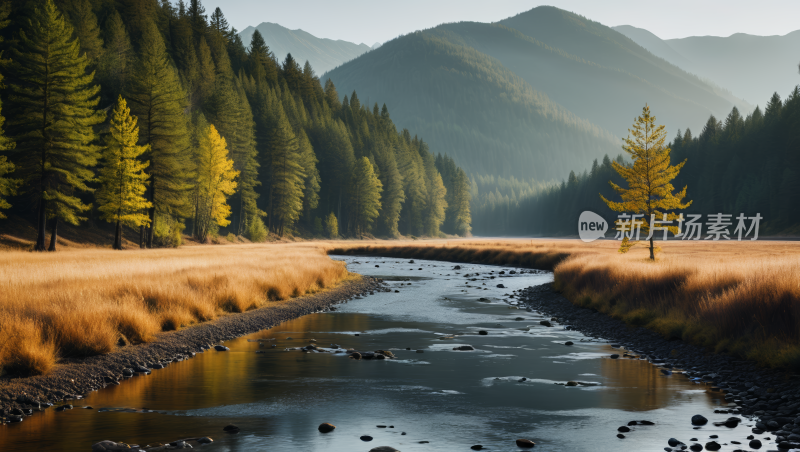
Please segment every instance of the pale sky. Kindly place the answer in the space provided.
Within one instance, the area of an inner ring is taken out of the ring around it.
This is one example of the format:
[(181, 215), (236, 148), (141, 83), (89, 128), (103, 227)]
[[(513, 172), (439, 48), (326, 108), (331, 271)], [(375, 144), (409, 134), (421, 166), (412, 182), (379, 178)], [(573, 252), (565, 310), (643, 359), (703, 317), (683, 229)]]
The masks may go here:
[(290, 29), (301, 29), (321, 38), (339, 39), (371, 45), (376, 42), (383, 43), (399, 35), (449, 22), (465, 21), (494, 22), (541, 5), (552, 5), (581, 15), (608, 26), (631, 25), (648, 30), (663, 39), (680, 38), (690, 36), (727, 36), (739, 32), (757, 35), (783, 35), (800, 28), (800, 0), (665, 0), (659, 1), (637, 0), (484, 0), (397, 0), (393, 1), (375, 0), (205, 0), (203, 3), (209, 16), (217, 6), (221, 8), (230, 24), (239, 30), (265, 22), (277, 23)]

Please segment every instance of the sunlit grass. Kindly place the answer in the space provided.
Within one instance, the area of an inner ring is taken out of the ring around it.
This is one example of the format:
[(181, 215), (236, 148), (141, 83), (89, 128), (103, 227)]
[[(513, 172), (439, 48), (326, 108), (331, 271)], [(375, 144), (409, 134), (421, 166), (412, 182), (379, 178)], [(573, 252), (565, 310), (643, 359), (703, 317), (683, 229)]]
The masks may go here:
[(314, 244), (287, 244), (184, 247), (179, 249), (117, 251), (97, 249), (83, 249), (49, 253), (35, 253), (16, 251), (0, 253), (0, 368), (12, 374), (28, 375), (46, 373), (62, 357), (81, 357), (110, 352), (121, 342), (151, 342), (157, 333), (213, 319), (226, 313), (243, 312), (274, 302), (321, 290), (335, 285), (348, 275), (344, 263), (332, 261)]
[(645, 248), (637, 248), (625, 255), (617, 253), (618, 241), (599, 241), (586, 244), (578, 240), (466, 239), (459, 240), (420, 242), (376, 242), (368, 244), (350, 243), (340, 245), (334, 252), (378, 254), (408, 258), (424, 258), (517, 266), (553, 270), (557, 288), (574, 303), (593, 308), (621, 319), (632, 325), (646, 326), (668, 337), (681, 338), (719, 352), (733, 353), (767, 365), (800, 368), (800, 242), (708, 242), (669, 241), (664, 244), (656, 262), (650, 262)]

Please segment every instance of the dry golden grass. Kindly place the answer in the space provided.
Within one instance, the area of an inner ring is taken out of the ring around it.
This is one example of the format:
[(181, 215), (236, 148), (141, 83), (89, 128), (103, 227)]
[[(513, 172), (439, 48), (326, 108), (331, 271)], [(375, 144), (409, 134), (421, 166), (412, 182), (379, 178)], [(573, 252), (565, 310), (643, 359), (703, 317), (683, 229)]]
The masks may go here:
[(507, 265), (554, 270), (557, 288), (574, 303), (599, 310), (632, 324), (652, 328), (667, 337), (676, 337), (723, 352), (733, 353), (770, 366), (800, 368), (800, 242), (704, 242), (667, 241), (656, 262), (650, 262), (645, 248), (636, 248), (625, 256), (617, 253), (618, 241), (599, 241), (586, 244), (577, 240), (522, 240), (466, 240), (459, 240), (420, 242), (346, 243), (329, 250), (335, 253), (373, 254)]
[(70, 250), (56, 253), (2, 252), (0, 262), (0, 369), (13, 374), (28, 375), (45, 373), (62, 357), (79, 357), (110, 352), (123, 339), (134, 343), (151, 341), (157, 333), (212, 319), (226, 313), (246, 311), (269, 303), (317, 291), (335, 285), (349, 275), (343, 263), (332, 261), (317, 244), (293, 244), (208, 246), (190, 246), (177, 249), (116, 251), (99, 249)]

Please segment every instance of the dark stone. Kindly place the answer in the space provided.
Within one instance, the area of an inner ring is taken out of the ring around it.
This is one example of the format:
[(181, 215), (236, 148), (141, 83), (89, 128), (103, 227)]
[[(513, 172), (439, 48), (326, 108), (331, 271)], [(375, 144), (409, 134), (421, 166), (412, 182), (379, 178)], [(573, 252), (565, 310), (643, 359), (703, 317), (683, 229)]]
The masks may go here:
[(705, 448), (710, 451), (717, 451), (721, 449), (721, 445), (715, 441), (711, 441), (711, 442), (706, 443)]
[(215, 345), (214, 348), (217, 351), (227, 351), (231, 350), (227, 347), (222, 345)]
[(499, 284), (495, 287), (500, 288), (504, 288), (506, 287), (502, 284)]
[(668, 441), (669, 446), (674, 447), (676, 447), (681, 444), (681, 442), (675, 438), (670, 438)]
[(469, 448), (472, 450), (474, 450), (478, 451), (483, 449), (483, 446), (481, 445), (474, 445)]
[(651, 426), (656, 424), (652, 421), (642, 420), (638, 422), (640, 423), (638, 424), (642, 425), (646, 425)]
[(629, 421), (627, 425), (629, 426), (633, 426), (637, 425), (637, 421)]
[(566, 347), (567, 346), (571, 346), (575, 344), (571, 341), (569, 341), (565, 342)]
[(689, 446), (689, 449), (695, 452), (698, 452), (703, 450), (703, 446), (699, 444), (696, 443)]
[(517, 439), (516, 441), (516, 445), (521, 448), (532, 448), (536, 445), (533, 441), (526, 439)]
[(328, 433), (333, 431), (336, 427), (333, 425), (329, 423), (323, 423), (318, 426), (318, 430), (322, 433)]
[(360, 437), (361, 440), (365, 442), (368, 442), (373, 440), (373, 437), (372, 437), (368, 435), (364, 435)]
[(691, 423), (694, 425), (699, 426), (707, 424), (708, 422), (707, 418), (701, 415), (694, 415), (691, 419)]
[(552, 327), (552, 325), (549, 321), (545, 320), (541, 321), (540, 320), (540, 325), (547, 327)]
[(453, 350), (464, 351), (471, 351), (475, 349), (471, 346), (469, 345), (466, 345), (462, 346), (454, 347)]
[(240, 432), (240, 428), (239, 427), (232, 424), (229, 424), (223, 428), (223, 432), (224, 431), (228, 433), (236, 433)]
[(477, 333), (480, 335), (488, 335), (488, 332), (484, 330), (481, 330)]
[(618, 433), (616, 436), (621, 439), (624, 439), (625, 437), (626, 436), (621, 433)]
[(610, 358), (613, 359), (618, 359), (619, 357), (619, 355), (617, 354), (614, 354), (610, 355)]
[(762, 445), (761, 441), (757, 439), (754, 439), (749, 442), (749, 447), (753, 449), (759, 449), (763, 446)]
[(628, 427), (626, 426), (622, 426), (618, 428), (618, 431), (624, 433), (629, 432), (632, 430)]

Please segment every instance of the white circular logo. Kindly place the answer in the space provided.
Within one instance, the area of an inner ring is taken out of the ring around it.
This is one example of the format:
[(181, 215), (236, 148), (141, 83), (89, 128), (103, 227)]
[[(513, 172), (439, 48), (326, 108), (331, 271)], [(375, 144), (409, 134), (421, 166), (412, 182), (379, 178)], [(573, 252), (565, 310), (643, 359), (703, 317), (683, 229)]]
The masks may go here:
[(584, 242), (591, 242), (603, 236), (608, 229), (608, 224), (602, 217), (590, 211), (585, 211), (580, 214), (578, 226), (580, 239)]

